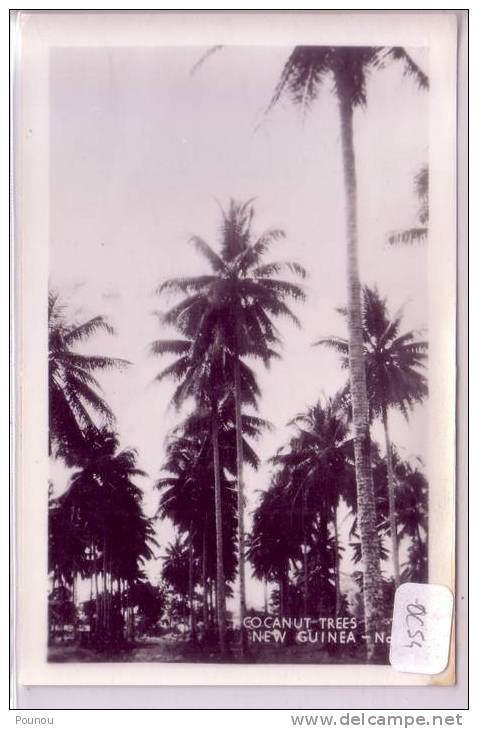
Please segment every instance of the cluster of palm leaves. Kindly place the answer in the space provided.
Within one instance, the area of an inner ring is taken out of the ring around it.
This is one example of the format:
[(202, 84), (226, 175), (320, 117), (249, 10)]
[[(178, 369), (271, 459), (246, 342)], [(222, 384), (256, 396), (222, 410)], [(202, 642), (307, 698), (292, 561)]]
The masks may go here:
[[(133, 449), (120, 449), (119, 439), (112, 429), (114, 425), (113, 413), (100, 394), (100, 386), (93, 374), (94, 370), (127, 366), (125, 361), (106, 357), (80, 354), (76, 346), (99, 330), (112, 334), (113, 330), (103, 317), (96, 317), (80, 324), (69, 322), (58, 295), (51, 293), (49, 301), (49, 387), (50, 409), (50, 452), (60, 458), (73, 469), (65, 492), (49, 499), (49, 569), (52, 585), (50, 600), (50, 629), (63, 623), (77, 623), (77, 588), (80, 583), (89, 583), (89, 600), (83, 605), (89, 625), (89, 642), (101, 648), (121, 643), (124, 638), (132, 635), (134, 627), (133, 611), (137, 603), (138, 583), (145, 580), (140, 567), (153, 556), (154, 532), (151, 520), (145, 517), (142, 507), (142, 492), (135, 483), (135, 478), (146, 475), (136, 466), (137, 454)], [(70, 619), (65, 621), (65, 605), (69, 607)]]

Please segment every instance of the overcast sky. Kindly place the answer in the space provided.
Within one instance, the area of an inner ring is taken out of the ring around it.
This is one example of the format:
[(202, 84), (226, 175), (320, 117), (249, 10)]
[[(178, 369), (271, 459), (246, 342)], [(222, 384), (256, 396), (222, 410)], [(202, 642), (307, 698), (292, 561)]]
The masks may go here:
[[(106, 374), (100, 378), (106, 397), (116, 415), (122, 445), (137, 447), (140, 465), (150, 476), (142, 481), (148, 513), (153, 514), (159, 498), (152, 485), (159, 474), (164, 454), (164, 436), (180, 417), (168, 407), (173, 384), (151, 384), (155, 374), (165, 364), (148, 356), (148, 342), (172, 334), (160, 329), (153, 310), (164, 310), (172, 300), (157, 298), (152, 291), (166, 277), (204, 272), (206, 265), (187, 242), (193, 232), (217, 244), (218, 201), (255, 199), (257, 232), (271, 226), (283, 228), (288, 236), (272, 252), (273, 259), (295, 259), (307, 268), (307, 302), (295, 309), (303, 325), (299, 331), (285, 321), (279, 324), (284, 339), (283, 358), (268, 371), (257, 369), (262, 391), (260, 414), (276, 426), (256, 447), (264, 461), (287, 439), (286, 423), (323, 394), (333, 394), (345, 381), (336, 354), (310, 344), (328, 334), (345, 334), (344, 323), (334, 308), (345, 303), (344, 204), (337, 104), (328, 87), (305, 118), (287, 101), (283, 100), (265, 120), (263, 115), (290, 48), (230, 47), (210, 57), (192, 78), (189, 73), (205, 48), (56, 49), (52, 54), (50, 87), (51, 283), (69, 300), (72, 315), (82, 319), (99, 314), (107, 316), (118, 332), (116, 337), (96, 336), (83, 351), (123, 357), (134, 363), (126, 373)], [(427, 325), (426, 247), (387, 247), (387, 232), (415, 224), (417, 203), (413, 193), (413, 177), (427, 158), (427, 97), (395, 68), (370, 76), (367, 110), (355, 113), (355, 127), (359, 196), (360, 263), (363, 283), (379, 285), (393, 312), (404, 305), (404, 327), (422, 329)], [(415, 455), (425, 457), (425, 407), (418, 408), (407, 425), (399, 415), (391, 419), (392, 437), (404, 457)], [(268, 486), (269, 466), (265, 463), (258, 473), (246, 473), (248, 511), (255, 505), (257, 490)], [(249, 588), (252, 603), (260, 605), (263, 590), (257, 584)], [(173, 535), (169, 525), (157, 528), (162, 547)], [(57, 487), (62, 489), (62, 468), (53, 468)], [(412, 56), (426, 67), (426, 54), (415, 49)], [(158, 563), (150, 571), (158, 575)], [(380, 428), (373, 431), (380, 441)]]

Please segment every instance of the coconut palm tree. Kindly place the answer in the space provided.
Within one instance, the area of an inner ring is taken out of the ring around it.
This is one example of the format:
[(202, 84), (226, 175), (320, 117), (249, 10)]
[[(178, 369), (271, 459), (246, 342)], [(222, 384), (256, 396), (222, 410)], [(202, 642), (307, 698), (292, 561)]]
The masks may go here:
[[(396, 518), (394, 477), (388, 419), (389, 409), (397, 409), (407, 418), (414, 405), (424, 400), (427, 394), (427, 383), (422, 371), (426, 360), (427, 342), (417, 339), (414, 331), (401, 332), (402, 313), (391, 317), (388, 311), (386, 298), (380, 296), (377, 289), (363, 288), (363, 350), (365, 362), (366, 380), (371, 416), (380, 418), (384, 427), (389, 495), (389, 519), (395, 584), (397, 588), (400, 583), (400, 572)], [(347, 340), (337, 337), (330, 337), (316, 342), (336, 349), (342, 356), (342, 366), (349, 367), (349, 346)]]
[(85, 442), (86, 435), (98, 432), (103, 425), (113, 426), (114, 418), (110, 408), (100, 393), (101, 388), (93, 373), (98, 370), (126, 367), (129, 363), (124, 360), (100, 355), (81, 354), (75, 347), (100, 331), (114, 335), (114, 330), (104, 317), (97, 316), (81, 323), (67, 320), (66, 307), (61, 301), (58, 293), (50, 291), (48, 306), (49, 362), (49, 453), (55, 445), (59, 454), (71, 465), (80, 464), (83, 451), (88, 448)]
[[(216, 331), (214, 338), (205, 349), (197, 346), (197, 338), (185, 332), (184, 323), (180, 316), (175, 326), (188, 338), (177, 340), (159, 340), (152, 343), (151, 352), (156, 355), (172, 354), (179, 355), (176, 360), (157, 375), (156, 382), (171, 377), (178, 383), (172, 398), (174, 405), (179, 408), (188, 399), (193, 398), (195, 402), (195, 413), (188, 419), (190, 435), (206, 426), (212, 448), (212, 460), (214, 471), (216, 546), (216, 563), (217, 567), (216, 582), (217, 598), (216, 602), (221, 653), (225, 653), (225, 587), (223, 547), (223, 519), (221, 475), (221, 459), (226, 458), (230, 450), (226, 449), (220, 454), (220, 431), (227, 424), (230, 432), (233, 398), (231, 384), (233, 373), (238, 374), (242, 395), (242, 401), (256, 407), (259, 390), (252, 370), (241, 360), (237, 363), (228, 350), (220, 345), (220, 332)], [(257, 435), (257, 430), (265, 426), (265, 422), (248, 414), (241, 419), (246, 418), (250, 435)], [(242, 437), (245, 425), (241, 421), (241, 453), (247, 448), (247, 455), (254, 462), (256, 457)], [(168, 325), (175, 321), (168, 315)], [(236, 447), (239, 440), (236, 433)]]
[(277, 354), (274, 348), (280, 343), (274, 320), (284, 315), (298, 325), (298, 320), (287, 304), (288, 300), (300, 301), (305, 298), (302, 286), (277, 277), (285, 271), (303, 278), (306, 271), (296, 262), (267, 262), (265, 257), (272, 245), (285, 236), (282, 230), (270, 229), (256, 237), (253, 230), (254, 209), (251, 201), (240, 203), (231, 200), (227, 211), (222, 211), (219, 252), (215, 251), (207, 242), (197, 236), (192, 237), (193, 243), (209, 264), (210, 272), (196, 277), (172, 279), (163, 283), (158, 289), (159, 293), (168, 292), (185, 295), (184, 299), (165, 314), (162, 320), (167, 324), (175, 324), (183, 334), (194, 339), (193, 358), (201, 360), (207, 351), (222, 350), (230, 353), (233, 364), (232, 380), (235, 404), (238, 518), (238, 544), (240, 611), (240, 653), (245, 649), (245, 633), (243, 625), (246, 610), (244, 524), (244, 485), (243, 474), (242, 425), (244, 398), (240, 376), (241, 358), (248, 357), (260, 358), (267, 366)]
[[(210, 573), (211, 555), (215, 556), (215, 547), (211, 540), (211, 526), (214, 522), (214, 482), (210, 419), (207, 415), (194, 412), (181, 425), (174, 429), (167, 441), (166, 460), (163, 466), (163, 474), (156, 485), (161, 492), (158, 514), (171, 520), (182, 534), (187, 532), (193, 559), (199, 556), (202, 568), (203, 623), (206, 628), (209, 622), (207, 605), (208, 579), (213, 577)], [(236, 573), (236, 541), (237, 521), (235, 497), (236, 482), (227, 475), (226, 470), (232, 473), (235, 468), (235, 434), (233, 426), (234, 413), (233, 403), (228, 417), (220, 411), (219, 449), (222, 455), (221, 481), (224, 578), (226, 583), (232, 581)], [(255, 469), (258, 465), (258, 458), (244, 438), (244, 451), (247, 460)], [(256, 426), (245, 421), (246, 431), (256, 435)]]
[(193, 638), (194, 626), (194, 615), (193, 596), (190, 590), (194, 591), (195, 581), (195, 577), (194, 572), (191, 581), (191, 550), (188, 544), (188, 537), (183, 535), (177, 535), (174, 542), (169, 543), (166, 547), (164, 560), (162, 568), (162, 578), (170, 585), (174, 592), (180, 599), (183, 605), (183, 615), (187, 616), (188, 609), (187, 604), (189, 598), (190, 629)]
[(285, 449), (280, 449), (272, 461), (282, 469), (291, 505), (302, 502), (301, 520), (307, 537), (304, 541), (304, 594), (305, 614), (307, 614), (307, 544), (319, 518), (314, 548), (318, 550), (317, 560), (326, 560), (329, 541), (328, 525), (332, 522), (334, 531), (334, 564), (336, 599), (336, 611), (339, 612), (342, 601), (340, 587), (340, 548), (337, 521), (337, 509), (342, 498), (351, 506), (355, 501), (353, 491), (353, 451), (343, 393), (339, 392), (334, 398), (320, 398), (316, 404), (305, 412), (295, 417), (291, 422), (296, 432)]
[(136, 452), (132, 449), (120, 450), (116, 434), (104, 430), (88, 437), (90, 448), (90, 458), (83, 466), (72, 474), (67, 491), (51, 503), (50, 540), (50, 565), (54, 575), (60, 575), (65, 582), (72, 584), (77, 574), (91, 579), (93, 593), (93, 577), (95, 585), (97, 637), (106, 645), (112, 636), (113, 623), (112, 618), (114, 605), (139, 577), (141, 564), (153, 556), (152, 548), (155, 544), (153, 528), (150, 520), (145, 517), (142, 508), (142, 492), (135, 484), (133, 479), (146, 474), (136, 467)]
[(405, 75), (411, 76), (421, 88), (428, 88), (428, 78), (402, 47), (329, 47), (299, 46), (294, 48), (284, 67), (269, 108), (273, 107), (286, 92), (305, 111), (321, 94), (326, 78), (332, 79), (332, 88), (338, 102), (340, 121), (345, 202), (347, 262), (348, 322), (350, 350), (350, 376), (354, 434), (355, 462), (358, 498), (358, 517), (363, 549), (364, 569), (364, 593), (366, 630), (369, 658), (376, 650), (371, 637), (380, 628), (383, 611), (383, 597), (381, 584), (379, 552), (376, 531), (376, 519), (370, 458), (369, 414), (365, 375), (361, 320), (361, 289), (358, 259), (357, 188), (353, 127), (354, 109), (365, 106), (367, 97), (367, 78), (372, 71), (381, 69), (391, 62), (401, 62)]
[(178, 383), (171, 400), (178, 409), (191, 397), (196, 401), (196, 407), (207, 412), (210, 419), (211, 436), (213, 455), (215, 506), (216, 562), (216, 604), (220, 651), (222, 655), (226, 652), (225, 580), (224, 575), (221, 470), (219, 455), (219, 425), (218, 408), (224, 396), (224, 378), (222, 353), (218, 341), (203, 357), (198, 357), (194, 350), (194, 342), (192, 338), (188, 340), (158, 340), (151, 345), (151, 353), (156, 354), (175, 354), (179, 357), (156, 376), (155, 380), (160, 381), (166, 378), (174, 378)]
[(397, 485), (396, 496), (398, 535), (399, 540), (409, 539), (411, 543), (408, 549), (408, 558), (401, 575), (402, 581), (419, 582), (427, 581), (428, 563), (427, 547), (428, 525), (428, 482), (420, 469), (406, 461), (400, 460), (395, 456), (394, 461), (394, 471)]
[(290, 609), (290, 579), (289, 575), (290, 567), (301, 559), (302, 549), (301, 550), (302, 533), (299, 520), (295, 519), (290, 509), (290, 500), (284, 486), (282, 476), (280, 472), (273, 475), (271, 486), (266, 490), (261, 491), (258, 506), (254, 512), (251, 532), (248, 541), (247, 557), (252, 566), (254, 576), (260, 579), (266, 578), (277, 582), (279, 587), (279, 611), (281, 616), (289, 615)]

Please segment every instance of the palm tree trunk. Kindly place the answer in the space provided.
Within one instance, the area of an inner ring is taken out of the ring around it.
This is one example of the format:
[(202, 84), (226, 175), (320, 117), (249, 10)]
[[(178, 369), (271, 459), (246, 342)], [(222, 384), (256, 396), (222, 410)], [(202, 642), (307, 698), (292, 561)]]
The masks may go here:
[(340, 563), (339, 540), (338, 528), (337, 519), (337, 506), (335, 505), (333, 510), (334, 518), (334, 525), (335, 547), (335, 581), (336, 601), (335, 612), (337, 618), (340, 614), (341, 604), (341, 594), (340, 571)]
[(419, 570), (420, 580), (426, 581), (428, 576), (425, 569), (424, 550), (424, 545), (419, 532), (419, 528), (417, 525), (415, 532), (415, 540), (418, 546), (419, 560)]
[(285, 617), (290, 617), (290, 597), (289, 582), (288, 565), (286, 565), (284, 569), (283, 580), (283, 608)]
[(389, 517), (391, 540), (392, 549), (393, 569), (395, 588), (399, 588), (400, 582), (399, 551), (397, 534), (396, 513), (395, 494), (394, 475), (392, 459), (392, 453), (388, 427), (388, 412), (385, 405), (382, 410), (382, 420), (384, 428), (386, 451), (387, 477), (389, 504)]
[(225, 584), (224, 575), (223, 552), (222, 511), (222, 503), (220, 471), (217, 415), (214, 411), (212, 415), (212, 435), (214, 478), (215, 506), (216, 546), (217, 557), (216, 558), (216, 574), (217, 616), (219, 639), (219, 646), (221, 654), (225, 654), (226, 648)]
[(203, 633), (206, 631), (208, 623), (208, 613), (207, 590), (207, 545), (206, 532), (207, 520), (203, 529), (202, 558), (201, 562), (202, 574), (202, 605), (203, 627)]
[(194, 555), (192, 537), (192, 531), (190, 531), (189, 542), (189, 567), (188, 574), (189, 600), (190, 622), (190, 636), (192, 641), (194, 641), (196, 637), (196, 629), (194, 609)]
[(95, 634), (98, 635), (100, 626), (100, 601), (98, 581), (98, 567), (97, 562), (96, 545), (94, 550), (95, 560), (94, 574), (95, 590), (96, 609), (95, 624)]
[(307, 493), (305, 488), (303, 489), (302, 508), (302, 522), (303, 544), (303, 603), (304, 617), (306, 617), (308, 612), (308, 560), (307, 539), (305, 527), (305, 517), (307, 505)]
[(383, 592), (380, 565), (379, 543), (376, 527), (376, 509), (372, 476), (370, 453), (369, 413), (363, 345), (361, 287), (358, 260), (357, 191), (353, 129), (353, 107), (346, 81), (337, 72), (336, 77), (340, 113), (346, 216), (348, 320), (350, 384), (352, 407), (355, 465), (357, 489), (358, 524), (360, 532), (363, 559), (365, 631), (367, 638), (367, 656), (371, 660), (377, 653), (374, 635), (382, 629), (383, 611)]
[(73, 633), (75, 642), (77, 641), (78, 637), (78, 620), (77, 603), (78, 599), (77, 590), (77, 575), (73, 572), (72, 581), (72, 600), (74, 608), (74, 625), (73, 623), (74, 631)]
[(246, 635), (244, 627), (244, 619), (246, 615), (245, 570), (244, 520), (244, 494), (243, 471), (243, 452), (242, 429), (242, 404), (240, 374), (240, 366), (238, 350), (238, 335), (237, 318), (236, 321), (236, 349), (234, 361), (234, 386), (235, 408), (236, 448), (237, 494), (238, 542), (238, 562), (239, 584), (239, 656), (242, 657), (246, 648)]
[(264, 612), (267, 616), (268, 612), (268, 585), (267, 578), (268, 577), (264, 578)]

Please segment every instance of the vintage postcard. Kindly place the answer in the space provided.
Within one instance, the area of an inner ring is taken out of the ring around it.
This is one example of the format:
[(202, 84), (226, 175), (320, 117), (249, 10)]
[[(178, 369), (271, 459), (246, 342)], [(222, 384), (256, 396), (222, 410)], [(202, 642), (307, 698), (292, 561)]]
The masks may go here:
[[(18, 11), (14, 29), (14, 181), (17, 341), (16, 638), (19, 679), (23, 684), (451, 684), (454, 680), (454, 646), (449, 637), (454, 587), (456, 18), (438, 13), (40, 13)], [(394, 629), (410, 638), (395, 668), (389, 658)], [(410, 583), (403, 613), (393, 611), (396, 589)], [(436, 617), (434, 595), (439, 595), (446, 614)]]

